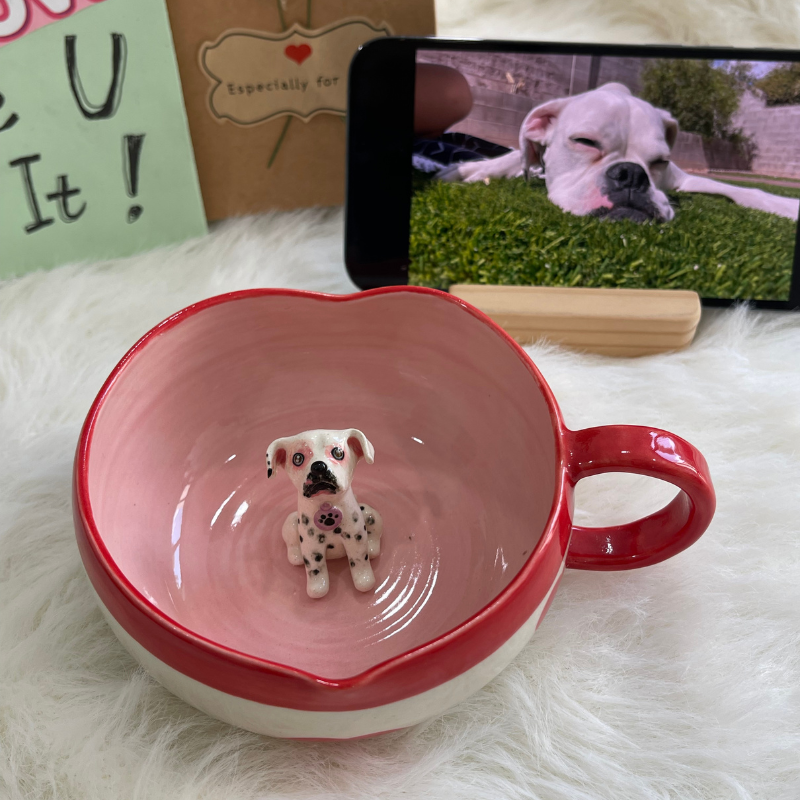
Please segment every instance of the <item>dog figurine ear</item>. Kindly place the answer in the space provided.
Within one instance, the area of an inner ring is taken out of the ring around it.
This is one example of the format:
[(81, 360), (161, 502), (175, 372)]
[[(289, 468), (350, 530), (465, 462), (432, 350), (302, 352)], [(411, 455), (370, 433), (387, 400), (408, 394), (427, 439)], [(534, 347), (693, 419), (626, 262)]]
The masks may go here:
[(364, 434), (359, 430), (350, 428), (346, 431), (347, 441), (349, 446), (359, 459), (363, 457), (368, 464), (374, 463), (374, 447)]
[(285, 467), (287, 455), (286, 449), (286, 445), (289, 439), (285, 437), (274, 440), (269, 446), (266, 453), (267, 470), (267, 477), (270, 478), (278, 467)]
[(545, 103), (534, 108), (525, 118), (521, 126), (519, 142), (523, 160), (523, 175), (527, 178), (532, 166), (542, 166), (542, 154), (550, 140), (555, 121), (571, 98), (560, 98)]

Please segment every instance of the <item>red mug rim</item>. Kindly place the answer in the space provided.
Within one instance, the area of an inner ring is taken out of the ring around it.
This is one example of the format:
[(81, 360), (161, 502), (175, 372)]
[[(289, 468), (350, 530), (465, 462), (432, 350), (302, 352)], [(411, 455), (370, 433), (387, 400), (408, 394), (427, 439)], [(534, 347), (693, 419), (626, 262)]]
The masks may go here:
[[(74, 474), (74, 503), (95, 558), (120, 593), (140, 612), (169, 633), (197, 648), (257, 672), (280, 674), (301, 679), (318, 687), (340, 690), (362, 688), (396, 665), (416, 661), (466, 635), (494, 612), (506, 606), (539, 569), (542, 555), (556, 531), (556, 522), (566, 498), (565, 486), (568, 470), (564, 438), (567, 431), (551, 389), (533, 362), (518, 343), (484, 313), (462, 300), (439, 290), (413, 286), (392, 286), (344, 295), (276, 288), (251, 289), (221, 294), (187, 306), (164, 320), (141, 337), (115, 366), (93, 402), (82, 428), (76, 452)], [(184, 320), (210, 307), (243, 299), (270, 296), (302, 297), (323, 302), (344, 302), (367, 297), (396, 293), (425, 294), (455, 304), (489, 327), (512, 349), (533, 377), (547, 404), (555, 439), (556, 477), (554, 494), (546, 524), (541, 535), (522, 567), (504, 589), (475, 614), (445, 633), (350, 677), (330, 678), (239, 651), (209, 639), (175, 621), (149, 601), (128, 579), (111, 556), (96, 525), (88, 492), (88, 470), (92, 439), (98, 414), (118, 377), (152, 340)]]

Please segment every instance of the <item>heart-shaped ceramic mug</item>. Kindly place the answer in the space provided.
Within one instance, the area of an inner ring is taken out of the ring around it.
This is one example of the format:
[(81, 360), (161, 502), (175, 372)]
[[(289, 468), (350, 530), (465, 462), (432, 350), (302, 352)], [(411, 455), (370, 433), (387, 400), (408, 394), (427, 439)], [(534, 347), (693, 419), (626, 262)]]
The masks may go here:
[[(704, 458), (690, 443), (661, 429), (615, 425), (576, 431), (567, 430), (549, 387), (526, 353), (482, 312), (447, 294), (421, 288), (392, 287), (342, 297), (276, 289), (252, 290), (215, 297), (180, 311), (146, 334), (114, 369), (92, 406), (80, 436), (74, 471), (74, 513), (80, 554), (104, 614), (127, 650), (163, 685), (196, 707), (237, 726), (279, 737), (338, 739), (360, 737), (414, 725), (451, 707), (489, 682), (529, 641), (551, 601), (564, 568), (614, 570), (653, 565), (693, 544), (711, 521), (716, 501)], [(271, 440), (305, 429), (362, 429), (375, 447), (375, 463), (359, 467), (354, 484), (360, 500), (381, 509), (384, 525), (374, 591), (356, 592), (343, 560), (329, 562), (330, 593), (312, 600), (287, 557), (280, 527), (298, 500), (289, 481), (266, 481), (264, 453)], [(681, 490), (664, 509), (632, 524), (586, 529), (572, 524), (573, 490), (580, 478), (608, 471), (627, 471), (669, 480)]]

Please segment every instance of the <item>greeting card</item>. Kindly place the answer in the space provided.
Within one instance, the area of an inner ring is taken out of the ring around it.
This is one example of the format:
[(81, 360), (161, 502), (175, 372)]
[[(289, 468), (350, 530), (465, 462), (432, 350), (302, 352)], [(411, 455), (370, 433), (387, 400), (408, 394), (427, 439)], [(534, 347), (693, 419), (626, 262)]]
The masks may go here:
[(6, 14), (0, 17), (0, 278), (69, 262), (123, 256), (203, 234), (207, 230), (164, 0), (3, 0)]

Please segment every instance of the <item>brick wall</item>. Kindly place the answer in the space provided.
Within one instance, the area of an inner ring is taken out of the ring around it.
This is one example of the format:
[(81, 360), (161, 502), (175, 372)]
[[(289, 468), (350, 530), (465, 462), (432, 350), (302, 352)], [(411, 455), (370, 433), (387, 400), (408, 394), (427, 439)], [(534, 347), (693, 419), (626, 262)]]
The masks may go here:
[(473, 85), (472, 90), (474, 103), (472, 111), (468, 117), (453, 126), (450, 130), (469, 134), (506, 147), (515, 148), (519, 147), (519, 133), (522, 122), (535, 103), (526, 95), (506, 93)]
[(703, 138), (698, 134), (688, 133), (680, 130), (672, 154), (672, 159), (677, 166), (685, 170), (698, 171), (708, 171), (708, 165), (704, 149)]
[[(561, 56), (537, 56), (513, 54), (479, 53), (421, 52), (418, 57), (419, 62), (443, 64), (459, 70), (466, 78), (470, 86), (506, 94), (519, 94), (529, 98), (537, 104), (566, 94), (569, 83), (569, 67), (565, 62), (571, 62), (571, 57)], [(567, 70), (566, 83), (564, 77), (565, 66)]]
[(752, 170), (757, 173), (783, 177), (800, 178), (800, 106), (792, 106), (766, 107), (764, 102), (749, 92), (742, 99), (739, 110), (734, 118), (734, 123), (754, 138), (757, 149), (757, 153), (752, 163)]
[[(452, 128), (509, 147), (517, 147), (519, 128), (526, 114), (535, 106), (553, 99), (586, 91), (588, 87), (591, 65), (591, 57), (489, 53), (420, 52), (419, 62), (442, 64), (460, 70), (472, 88), (474, 104), (471, 114)], [(800, 177), (800, 106), (765, 108), (764, 103), (749, 93), (744, 96), (734, 123), (755, 137), (758, 153), (752, 164), (753, 171), (776, 176)], [(675, 162), (684, 169), (704, 171), (710, 168), (742, 170), (748, 167), (725, 143), (711, 143), (704, 147), (702, 137), (681, 131), (673, 155)], [(600, 62), (598, 85), (610, 82), (624, 83), (635, 95), (641, 91), (641, 72), (644, 59), (603, 57)]]
[(611, 82), (617, 82), (626, 85), (634, 95), (639, 95), (642, 89), (641, 72), (646, 59), (614, 57), (602, 57), (599, 74), (598, 86)]
[[(451, 129), (471, 134), (496, 143), (511, 147), (518, 147), (518, 132), (523, 119), (533, 107), (549, 100), (587, 91), (590, 76), (591, 58), (587, 56), (534, 55), (524, 54), (434, 52), (419, 52), (418, 60), (422, 63), (436, 63), (458, 69), (466, 78), (472, 89), (474, 104), (471, 114)], [(635, 92), (640, 90), (641, 59), (602, 57), (597, 83), (621, 82)]]

